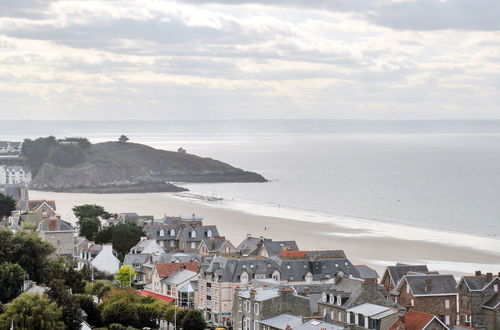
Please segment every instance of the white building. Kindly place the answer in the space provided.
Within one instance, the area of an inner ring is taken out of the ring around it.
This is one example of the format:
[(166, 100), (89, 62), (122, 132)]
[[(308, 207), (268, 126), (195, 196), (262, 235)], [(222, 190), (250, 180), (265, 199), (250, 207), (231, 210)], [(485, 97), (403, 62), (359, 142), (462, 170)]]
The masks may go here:
[(20, 153), (22, 145), (22, 142), (16, 142), (4, 141), (0, 141), (0, 154), (5, 154)]
[(0, 168), (0, 185), (13, 184), (28, 184), (31, 180), (31, 173), (21, 166), (12, 166), (2, 165)]
[(97, 270), (109, 274), (117, 274), (120, 267), (120, 263), (119, 259), (114, 256), (112, 246), (111, 244), (106, 244), (102, 246), (102, 250), (97, 255), (91, 262), (92, 266)]

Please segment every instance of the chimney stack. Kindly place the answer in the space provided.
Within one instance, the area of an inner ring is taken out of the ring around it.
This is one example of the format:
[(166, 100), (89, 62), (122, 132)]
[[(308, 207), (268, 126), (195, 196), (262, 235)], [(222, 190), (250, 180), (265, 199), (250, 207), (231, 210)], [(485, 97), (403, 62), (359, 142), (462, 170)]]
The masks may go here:
[(486, 280), (488, 283), (492, 281), (493, 277), (491, 272), (487, 272), (489, 273), (486, 273)]
[(481, 272), (482, 271), (479, 270), (475, 271), (475, 276), (481, 276)]
[(431, 292), (432, 288), (432, 278), (429, 276), (428, 275), (425, 279), (424, 285), (425, 287), (425, 292), (427, 293)]

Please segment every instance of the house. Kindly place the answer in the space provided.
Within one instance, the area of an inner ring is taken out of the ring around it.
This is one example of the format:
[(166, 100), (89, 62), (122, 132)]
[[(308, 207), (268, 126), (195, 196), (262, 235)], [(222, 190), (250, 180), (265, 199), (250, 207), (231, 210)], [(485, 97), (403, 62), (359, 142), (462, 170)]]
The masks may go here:
[(18, 165), (0, 165), (0, 185), (19, 184), (23, 184), (25, 185), (31, 182), (31, 173), (27, 169), (22, 166)]
[(214, 323), (226, 326), (231, 323), (231, 315), (235, 294), (236, 288), (246, 288), (254, 279), (274, 279), (279, 282), (281, 278), (279, 267), (273, 260), (259, 256), (241, 256), (221, 255), (213, 258), (206, 267), (203, 266), (200, 274), (198, 283), (199, 297), (198, 305), (200, 309), (204, 311), (205, 319)]
[(137, 225), (142, 227), (143, 226), (147, 223), (152, 223), (150, 222), (154, 221), (154, 216), (150, 215), (139, 215), (136, 213), (119, 213), (116, 218), (113, 222), (114, 224), (127, 223), (133, 223)]
[(95, 243), (91, 241), (88, 241), (85, 243), (77, 249), (77, 252), (79, 252), (77, 268), (80, 270), (87, 264), (90, 268), (91, 266), (91, 261), (100, 253), (102, 249), (102, 245), (95, 244)]
[(391, 292), (396, 288), (403, 276), (409, 272), (420, 273), (427, 273), (428, 269), (426, 265), (411, 265), (398, 263), (394, 266), (387, 266), (381, 280), (381, 283), (384, 287), (390, 298), (395, 302), (395, 297), (390, 296), (390, 292)]
[(137, 254), (126, 254), (124, 260), (124, 264), (133, 267), (136, 273), (135, 280), (142, 283), (150, 283), (152, 280), (152, 276), (154, 268), (153, 257), (150, 253), (141, 253)]
[(156, 242), (156, 240), (149, 239), (146, 237), (141, 237), (140, 241), (133, 247), (131, 248), (130, 253), (133, 254), (152, 254), (159, 255), (162, 253), (164, 253), (164, 249)]
[(231, 242), (223, 237), (212, 237), (210, 238), (204, 238), (198, 246), (197, 253), (204, 257), (213, 256), (221, 254), (234, 254), (239, 252), (237, 250)]
[(22, 146), (22, 142), (1, 141), (0, 141), (0, 155), (13, 154), (19, 154), (21, 151)]
[[(352, 309), (359, 306), (367, 303), (379, 306), (378, 310), (384, 308), (391, 308), (394, 304), (386, 299), (375, 280), (366, 280), (349, 277), (339, 274), (327, 283), (332, 284), (323, 291), (321, 300), (318, 303), (318, 313), (323, 316), (326, 322), (346, 326), (350, 324), (356, 324), (356, 321), (363, 322), (355, 319), (355, 314), (361, 314), (354, 309), (355, 313), (351, 313)], [(377, 324), (374, 317), (372, 324)]]
[(253, 237), (248, 233), (246, 237), (239, 245), (236, 249), (243, 255), (259, 255), (265, 257), (271, 257), (279, 255), (283, 250), (298, 251), (299, 249), (295, 241), (274, 241), (271, 239), (264, 238), (263, 236), (258, 237)]
[(420, 312), (415, 310), (411, 310), (403, 316), (390, 327), (390, 330), (449, 330), (450, 328), (442, 322), (439, 318), (434, 315), (428, 313)]
[(487, 330), (498, 329), (500, 328), (500, 295), (498, 292), (482, 306), (484, 310), (484, 325)]
[[(465, 325), (478, 328), (485, 328), (488, 322), (485, 318), (485, 313), (488, 314), (488, 319), (492, 319), (490, 314), (495, 310), (495, 296), (498, 296), (500, 284), (500, 273), (495, 276), (491, 273), (482, 274), (481, 271), (476, 271), (474, 276), (463, 276), (459, 282), (458, 286), (459, 300), (459, 323)], [(500, 322), (496, 324), (500, 327)]]
[(262, 287), (260, 288), (251, 288), (243, 290), (237, 290), (232, 312), (233, 319), (232, 322), (233, 327), (237, 329), (245, 329), (262, 330), (266, 328), (260, 322), (285, 313), (297, 316), (311, 315), (309, 298), (296, 294), (292, 288), (283, 287), (277, 288)]
[(55, 201), (51, 200), (28, 200), (27, 203), (25, 212), (28, 213), (36, 214), (40, 219), (51, 217), (55, 217), (57, 216), (56, 207)]
[(412, 273), (411, 272), (403, 276), (398, 285), (393, 291), (394, 296), (397, 298), (397, 302), (408, 310), (414, 310), (435, 315), (446, 325), (457, 324), (457, 314), (458, 308), (457, 304), (458, 298), (457, 283), (453, 275), (430, 274)]
[(39, 223), (37, 231), (39, 235), (43, 240), (47, 241), (53, 245), (56, 249), (55, 253), (59, 255), (73, 257), (74, 249), (74, 241), (75, 231), (69, 223), (62, 220), (58, 218), (50, 217), (52, 218), (46, 218)]
[(399, 318), (402, 313), (401, 313), (395, 308), (368, 303), (365, 303), (346, 310), (347, 313), (348, 325), (360, 328), (374, 330), (385, 330), (390, 328)]
[[(183, 288), (187, 285), (191, 285), (193, 288), (197, 287), (197, 281), (199, 270), (199, 262), (187, 262), (185, 263), (160, 263), (156, 264), (153, 272), (151, 284), (146, 287), (144, 290), (152, 292), (163, 297), (162, 299), (170, 302), (174, 301), (178, 304), (180, 295), (179, 290)], [(188, 304), (196, 305), (196, 297), (194, 290), (187, 296), (191, 298)]]
[(101, 250), (90, 262), (94, 269), (107, 274), (112, 275), (116, 275), (120, 267), (120, 260), (116, 257), (111, 244), (103, 244)]

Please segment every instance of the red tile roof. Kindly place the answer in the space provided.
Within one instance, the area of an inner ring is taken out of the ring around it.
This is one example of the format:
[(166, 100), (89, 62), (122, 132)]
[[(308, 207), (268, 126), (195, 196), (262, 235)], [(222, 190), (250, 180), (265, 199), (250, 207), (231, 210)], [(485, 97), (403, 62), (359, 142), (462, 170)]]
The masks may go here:
[(167, 277), (179, 270), (182, 269), (191, 270), (189, 271), (198, 272), (199, 270), (199, 263), (197, 262), (183, 262), (179, 263), (159, 263), (155, 265), (157, 271), (159, 276), (163, 278), (163, 277)]
[(391, 330), (401, 329), (410, 330), (421, 330), (435, 317), (434, 315), (417, 311), (411, 310), (404, 315), (402, 319), (398, 320), (390, 329)]
[(146, 290), (141, 290), (139, 293), (143, 296), (147, 296), (152, 297), (156, 299), (161, 300), (167, 302), (171, 302), (175, 300), (174, 298), (162, 295)]
[(306, 251), (299, 251), (283, 250), (279, 255), (279, 257), (284, 258), (301, 258), (305, 257), (306, 253)]

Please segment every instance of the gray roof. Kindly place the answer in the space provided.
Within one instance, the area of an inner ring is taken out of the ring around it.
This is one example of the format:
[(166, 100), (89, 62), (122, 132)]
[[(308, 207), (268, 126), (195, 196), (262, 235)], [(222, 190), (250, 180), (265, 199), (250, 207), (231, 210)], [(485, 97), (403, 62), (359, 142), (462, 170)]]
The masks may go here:
[(159, 256), (158, 263), (183, 262), (190, 262), (197, 261), (199, 262), (201, 258), (200, 257), (197, 253), (163, 253)]
[(262, 275), (267, 278), (270, 278), (275, 271), (280, 269), (278, 266), (273, 260), (260, 257), (240, 257), (218, 256), (213, 258), (208, 267), (204, 271), (206, 274), (219, 277), (219, 282), (239, 282), (241, 274), (245, 271), (249, 274), (249, 280), (252, 280), (256, 274)]
[(486, 308), (491, 309), (498, 309), (496, 308), (500, 307), (500, 294), (498, 293), (494, 294), (483, 306)]
[[(175, 224), (156, 224), (152, 225), (149, 225), (147, 231), (147, 236), (149, 239), (162, 240), (176, 240), (178, 235), (179, 230), (181, 229), (183, 225)], [(163, 228), (164, 234), (164, 236), (160, 236), (160, 232)], [(171, 229), (174, 229), (174, 235), (171, 235)]]
[[(370, 303), (365, 303), (349, 309), (348, 308), (347, 312), (351, 312), (355, 314), (360, 314), (364, 316), (367, 316), (372, 318), (384, 313), (384, 315), (389, 315), (399, 312), (396, 310), (386, 306), (382, 306)], [(394, 313), (387, 314), (385, 313), (389, 311), (393, 312)]]
[(281, 278), (291, 281), (303, 281), (308, 273), (313, 274), (313, 280), (321, 280), (333, 278), (337, 274), (341, 273), (358, 278), (360, 276), (358, 271), (347, 258), (329, 258), (312, 260), (308, 259), (279, 259), (275, 259), (281, 270)]
[(0, 147), (5, 148), (9, 146), (9, 143), (6, 141), (0, 141)]
[(342, 299), (342, 303), (340, 307), (343, 309), (348, 309), (366, 303), (370, 303), (388, 307), (392, 307), (393, 303), (387, 300), (380, 291), (377, 282), (370, 283), (359, 279), (343, 277), (338, 277), (330, 281), (332, 285), (329, 290), (325, 290), (325, 294), (327, 298), (325, 302), (320, 303), (331, 305), (329, 295), (340, 296)]
[(394, 285), (395, 286), (397, 285), (403, 276), (412, 271), (415, 272), (428, 272), (428, 269), (426, 265), (411, 265), (399, 263), (398, 263), (394, 266), (387, 266), (387, 270)]
[(355, 267), (359, 273), (359, 278), (364, 279), (373, 279), (377, 280), (379, 277), (377, 271), (365, 265), (355, 265)]
[[(141, 269), (144, 264), (148, 262), (150, 258), (150, 254), (149, 253), (146, 253), (142, 254), (126, 254), (124, 260), (124, 264), (134, 267), (137, 271)], [(137, 267), (133, 266), (135, 265), (139, 265)]]
[(301, 317), (289, 314), (281, 314), (276, 316), (260, 321), (260, 324), (268, 326), (282, 330), (286, 330), (288, 325), (292, 327), (302, 324), (302, 319)]
[(258, 248), (259, 248), (261, 243), (264, 239), (263, 238), (259, 238), (247, 236), (238, 246), (237, 249), (243, 254), (251, 255), (256, 253)]
[[(404, 277), (410, 288), (412, 293), (414, 296), (425, 295), (452, 295), (457, 294), (457, 283), (453, 275), (449, 274), (423, 274), (419, 275), (405, 275)], [(431, 284), (430, 291), (427, 292), (425, 289), (425, 283), (426, 279), (431, 279)]]
[(299, 249), (297, 243), (294, 241), (277, 241), (267, 240), (267, 239), (262, 242), (262, 244), (265, 248), (267, 252), (269, 257), (277, 256), (285, 249), (292, 251), (298, 251)]
[[(255, 296), (254, 300), (257, 301), (263, 301), (275, 298), (279, 296), (279, 289), (254, 288), (253, 291), (255, 291)], [(250, 290), (243, 290), (238, 292), (238, 296), (244, 298), (249, 299), (250, 297)]]
[(344, 327), (332, 324), (317, 320), (309, 320), (309, 321), (300, 325), (293, 327), (293, 330), (317, 330), (321, 329), (328, 330), (341, 330), (345, 329)]
[(485, 289), (497, 276), (492, 276), (492, 279), (488, 281), (487, 278), (486, 274), (481, 274), (483, 275), (473, 276), (464, 276), (463, 275), (462, 280), (466, 282), (467, 286), (469, 287), (471, 291), (481, 291)]
[(169, 276), (161, 280), (162, 283), (167, 283), (171, 284), (178, 285), (191, 279), (196, 278), (196, 277), (198, 273), (184, 269), (182, 269), (175, 272)]
[[(195, 241), (201, 241), (206, 238), (209, 238), (208, 233), (210, 231), (212, 232), (211, 237), (214, 237), (219, 236), (218, 230), (216, 226), (214, 225), (209, 225), (207, 226), (190, 226), (182, 228), (178, 234), (178, 239), (182, 236), (185, 240), (189, 242)], [(196, 237), (191, 237), (191, 233), (194, 231), (196, 233)]]
[(211, 237), (213, 238), (206, 238), (202, 239), (205, 243), (207, 247), (210, 252), (218, 252), (228, 240), (227, 240), (223, 238), (215, 237), (217, 238)]

